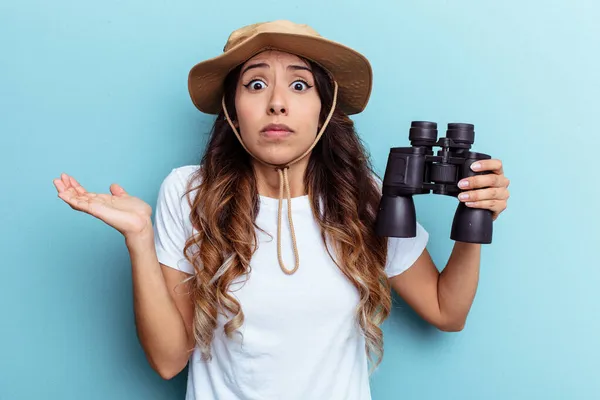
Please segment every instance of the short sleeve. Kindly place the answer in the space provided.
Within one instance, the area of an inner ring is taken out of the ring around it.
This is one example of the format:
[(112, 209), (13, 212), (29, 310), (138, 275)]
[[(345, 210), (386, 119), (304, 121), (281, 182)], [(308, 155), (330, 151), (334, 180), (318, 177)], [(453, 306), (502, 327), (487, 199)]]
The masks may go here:
[[(417, 222), (416, 236), (412, 238), (404, 238), (388, 237), (388, 250), (385, 271), (388, 277), (392, 277), (400, 274), (410, 268), (422, 253), (425, 249), (428, 242), (429, 234), (420, 223)], [(372, 177), (380, 191), (382, 187), (382, 180), (374, 173)]]
[(189, 218), (189, 211), (185, 214), (184, 209), (190, 209), (187, 205), (187, 200), (184, 195), (186, 186), (186, 181), (182, 179), (177, 169), (173, 169), (166, 177), (161, 184), (155, 209), (154, 238), (155, 248), (159, 262), (167, 266), (189, 274), (194, 274), (194, 269), (191, 263), (186, 260), (183, 251), (186, 242), (191, 232)]
[(389, 237), (388, 242), (388, 251), (385, 271), (388, 277), (399, 275), (411, 267), (425, 249), (427, 244), (429, 235), (422, 225), (417, 222), (416, 236), (412, 238), (403, 238)]

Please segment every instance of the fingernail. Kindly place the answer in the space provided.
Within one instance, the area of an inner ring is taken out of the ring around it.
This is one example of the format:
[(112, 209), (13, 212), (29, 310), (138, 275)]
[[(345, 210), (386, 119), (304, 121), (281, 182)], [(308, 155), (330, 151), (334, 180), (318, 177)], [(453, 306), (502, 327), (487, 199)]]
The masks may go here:
[(467, 206), (471, 206), (475, 203), (473, 202), (466, 202), (465, 205)]
[(468, 186), (468, 181), (466, 180), (461, 180), (458, 184), (459, 187), (464, 188)]
[(461, 193), (458, 197), (460, 198), (458, 199), (464, 200), (469, 198), (469, 195), (466, 193)]
[(471, 168), (474, 170), (479, 170), (481, 168), (481, 164), (477, 162), (471, 165)]

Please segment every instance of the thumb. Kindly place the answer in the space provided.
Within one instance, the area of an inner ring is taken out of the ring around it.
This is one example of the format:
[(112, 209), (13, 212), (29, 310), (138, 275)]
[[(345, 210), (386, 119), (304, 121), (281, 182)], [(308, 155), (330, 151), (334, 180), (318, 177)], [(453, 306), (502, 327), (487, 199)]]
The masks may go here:
[(110, 190), (113, 195), (118, 196), (122, 196), (127, 195), (127, 192), (122, 187), (115, 183), (110, 186)]

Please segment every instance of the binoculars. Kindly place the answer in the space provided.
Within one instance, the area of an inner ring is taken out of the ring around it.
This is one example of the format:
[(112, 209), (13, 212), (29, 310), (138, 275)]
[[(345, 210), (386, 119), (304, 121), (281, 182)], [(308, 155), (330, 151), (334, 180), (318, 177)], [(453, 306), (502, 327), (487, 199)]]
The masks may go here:
[[(458, 181), (467, 177), (490, 173), (489, 171), (475, 172), (470, 167), (475, 161), (492, 158), (490, 155), (469, 151), (474, 141), (474, 125), (466, 123), (449, 123), (445, 137), (438, 138), (437, 122), (413, 121), (409, 133), (410, 147), (391, 147), (383, 181), (382, 195), (376, 219), (375, 230), (379, 236), (411, 238), (416, 236), (416, 212), (413, 199), (414, 195), (433, 193), (457, 197), (462, 190), (457, 186)], [(483, 209), (470, 208), (460, 201), (455, 213), (450, 236), (452, 240), (472, 243), (489, 244), (492, 240), (492, 211)], [(433, 147), (441, 147), (434, 156)]]

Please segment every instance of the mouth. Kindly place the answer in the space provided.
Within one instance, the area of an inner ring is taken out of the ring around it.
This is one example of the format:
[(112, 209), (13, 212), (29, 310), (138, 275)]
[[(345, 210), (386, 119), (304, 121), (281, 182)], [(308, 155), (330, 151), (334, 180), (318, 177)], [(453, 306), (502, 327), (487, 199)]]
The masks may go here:
[(289, 136), (295, 132), (291, 128), (284, 124), (270, 124), (266, 126), (261, 130), (261, 135), (262, 135), (268, 138), (283, 138)]

